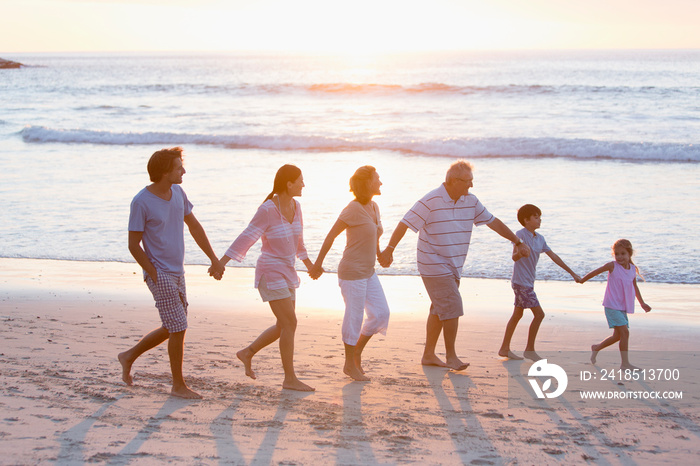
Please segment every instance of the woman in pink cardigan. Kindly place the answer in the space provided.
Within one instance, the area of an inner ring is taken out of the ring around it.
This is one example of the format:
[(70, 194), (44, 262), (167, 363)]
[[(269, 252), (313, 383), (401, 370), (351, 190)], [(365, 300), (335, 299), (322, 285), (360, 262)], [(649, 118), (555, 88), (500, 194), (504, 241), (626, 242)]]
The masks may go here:
[(258, 240), (262, 239), (261, 254), (256, 265), (255, 284), (264, 302), (268, 302), (277, 320), (276, 324), (263, 331), (258, 338), (247, 347), (237, 352), (237, 357), (243, 362), (246, 375), (255, 380), (256, 376), (252, 368), (252, 358), (257, 352), (279, 339), (280, 354), (285, 375), (282, 388), (301, 391), (313, 391), (313, 388), (299, 380), (295, 374), (293, 361), (294, 339), (297, 322), (295, 311), (295, 290), (299, 285), (300, 281), (295, 269), (295, 263), (297, 256), (309, 269), (314, 265), (308, 257), (303, 240), (303, 224), (300, 203), (292, 198), (301, 195), (304, 184), (300, 168), (292, 165), (284, 165), (278, 171), (275, 177), (273, 189), (260, 207), (248, 226), (231, 245), (220, 261), (223, 266), (231, 259), (241, 262), (248, 251)]

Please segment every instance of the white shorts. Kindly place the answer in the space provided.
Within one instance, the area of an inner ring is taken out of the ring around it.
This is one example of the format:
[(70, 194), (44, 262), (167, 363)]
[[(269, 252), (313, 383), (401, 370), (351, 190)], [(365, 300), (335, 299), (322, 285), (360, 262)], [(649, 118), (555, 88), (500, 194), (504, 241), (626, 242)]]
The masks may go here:
[[(386, 335), (390, 313), (387, 301), (380, 282), (375, 272), (370, 278), (357, 280), (338, 280), (345, 303), (345, 313), (342, 328), (342, 338), (344, 343), (352, 346), (356, 345), (361, 334), (369, 336), (379, 333)], [(363, 323), (365, 310), (367, 314), (367, 320)]]

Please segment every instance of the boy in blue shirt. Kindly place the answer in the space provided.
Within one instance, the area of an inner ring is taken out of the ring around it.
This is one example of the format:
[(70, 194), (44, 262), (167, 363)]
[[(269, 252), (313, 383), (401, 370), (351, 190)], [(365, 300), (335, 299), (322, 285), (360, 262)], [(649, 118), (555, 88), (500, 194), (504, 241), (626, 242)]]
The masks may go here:
[[(498, 355), (510, 359), (520, 360), (524, 359), (510, 351), (510, 343), (517, 324), (522, 317), (525, 308), (531, 309), (534, 317), (529, 329), (527, 343), (523, 356), (533, 361), (537, 361), (541, 359), (535, 351), (535, 339), (541, 323), (545, 315), (534, 291), (534, 283), (536, 276), (536, 268), (539, 257), (542, 252), (546, 253), (553, 261), (572, 276), (576, 282), (580, 282), (580, 277), (571, 270), (548, 246), (543, 236), (534, 231), (541, 226), (541, 212), (539, 208), (531, 204), (527, 204), (518, 209), (517, 218), (524, 228), (515, 233), (520, 240), (514, 247), (512, 258), (514, 262), (513, 274), (511, 283), (515, 296), (514, 311), (507, 325), (502, 345), (498, 353)], [(531, 252), (528, 257), (520, 254), (518, 247), (522, 241), (529, 247)]]

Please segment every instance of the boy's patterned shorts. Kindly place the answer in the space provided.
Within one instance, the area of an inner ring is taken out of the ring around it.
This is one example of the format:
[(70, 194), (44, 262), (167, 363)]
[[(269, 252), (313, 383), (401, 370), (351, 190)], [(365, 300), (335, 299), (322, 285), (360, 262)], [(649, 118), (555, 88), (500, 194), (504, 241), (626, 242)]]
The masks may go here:
[(514, 306), (524, 309), (529, 309), (540, 306), (538, 299), (532, 287), (527, 287), (512, 283), (512, 286), (515, 296)]
[(146, 283), (154, 298), (156, 308), (158, 309), (163, 326), (171, 333), (175, 333), (183, 331), (187, 329), (187, 309), (188, 305), (186, 295), (185, 278), (183, 276), (172, 275), (159, 270), (157, 272), (157, 283), (154, 283), (150, 276), (146, 274)]

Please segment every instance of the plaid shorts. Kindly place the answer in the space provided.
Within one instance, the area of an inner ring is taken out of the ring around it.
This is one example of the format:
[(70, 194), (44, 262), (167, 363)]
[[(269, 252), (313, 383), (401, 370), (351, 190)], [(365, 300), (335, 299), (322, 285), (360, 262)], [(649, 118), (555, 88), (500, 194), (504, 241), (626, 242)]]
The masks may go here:
[(519, 308), (526, 309), (531, 309), (540, 306), (538, 299), (532, 287), (527, 287), (512, 283), (512, 287), (515, 295), (514, 306)]
[(186, 296), (185, 281), (184, 275), (180, 276), (174, 275), (158, 270), (157, 273), (157, 283), (154, 283), (150, 276), (146, 274), (146, 283), (154, 298), (156, 308), (158, 309), (163, 326), (171, 333), (175, 333), (183, 331), (187, 329), (187, 309), (188, 305)]

